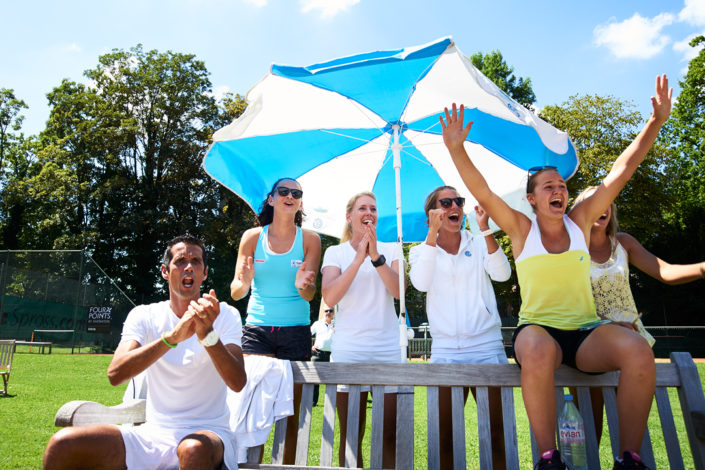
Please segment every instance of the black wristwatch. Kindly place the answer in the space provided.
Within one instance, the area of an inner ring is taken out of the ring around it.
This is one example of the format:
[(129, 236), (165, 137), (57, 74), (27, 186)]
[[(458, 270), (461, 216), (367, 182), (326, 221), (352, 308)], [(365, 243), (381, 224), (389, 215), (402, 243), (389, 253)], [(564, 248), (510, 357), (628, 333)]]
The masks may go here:
[(380, 254), (378, 259), (376, 260), (371, 260), (372, 265), (376, 268), (381, 266), (385, 264), (386, 262), (386, 257), (385, 259), (384, 255)]

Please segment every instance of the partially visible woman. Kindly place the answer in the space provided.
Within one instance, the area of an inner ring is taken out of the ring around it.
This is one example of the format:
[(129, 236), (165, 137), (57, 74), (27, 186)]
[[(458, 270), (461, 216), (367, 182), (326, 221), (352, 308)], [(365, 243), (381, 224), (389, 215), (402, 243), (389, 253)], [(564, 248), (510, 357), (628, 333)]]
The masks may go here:
[[(608, 210), (591, 226), (589, 251), (591, 259), (591, 267), (590, 274), (597, 315), (601, 318), (611, 320), (636, 331), (648, 341), (649, 345), (653, 347), (655, 340), (644, 327), (633, 298), (629, 282), (629, 264), (632, 264), (648, 275), (664, 283), (673, 285), (691, 282), (705, 277), (705, 262), (684, 265), (672, 264), (662, 260), (647, 250), (632, 236), (619, 230), (616, 205), (613, 201)], [(604, 401), (601, 388), (591, 389), (592, 407), (597, 435), (599, 444), (602, 431), (602, 427)], [(574, 208), (596, 191), (597, 187), (593, 186), (586, 189), (575, 198)]]
[[(322, 295), (326, 305), (337, 305), (336, 323), (331, 350), (331, 362), (371, 362), (400, 363), (398, 322), (393, 298), (399, 298), (400, 289), (398, 276), (399, 264), (396, 258), (396, 244), (377, 241), (376, 233), (377, 213), (376, 199), (373, 193), (363, 192), (352, 197), (346, 205), (346, 224), (340, 244), (326, 249), (322, 265)], [(384, 398), (383, 463), (384, 468), (395, 468), (396, 418), (396, 394), (389, 389)], [(343, 386), (337, 393), (337, 406), (340, 423), (340, 442), (344, 444), (346, 436), (348, 393)], [(368, 391), (363, 391), (360, 398), (360, 429), (358, 443), (358, 466), (362, 467), (361, 441), (363, 437)], [(341, 466), (345, 465), (345, 445), (340, 445), (339, 460)]]
[[(276, 181), (263, 203), (257, 219), (258, 227), (247, 230), (243, 235), (240, 243), (234, 278), (230, 286), (232, 299), (240, 300), (252, 289), (247, 309), (246, 323), (243, 327), (242, 348), (244, 356), (261, 355), (290, 360), (303, 361), (310, 359), (310, 309), (309, 302), (315, 294), (316, 273), (320, 260), (321, 245), (320, 238), (316, 233), (301, 229), (303, 214), (301, 185), (293, 178), (283, 178)], [(294, 388), (294, 415), (288, 420), (284, 464), (294, 464), (298, 422), (298, 413), (301, 396), (301, 385)]]
[[(426, 302), (427, 314), (433, 339), (430, 363), (508, 364), (502, 340), (500, 319), (491, 280), (506, 281), (511, 277), (511, 268), (506, 256), (497, 243), (488, 225), (489, 215), (479, 206), (475, 206), (475, 216), (483, 236), (475, 236), (463, 228), (463, 208), (465, 201), (452, 186), (440, 186), (427, 196), (425, 207), (429, 229), (425, 242), (411, 248), (409, 255), (411, 282), (417, 290), (427, 293)], [(439, 390), (439, 420), (441, 468), (448, 469), (453, 467), (451, 396), (450, 388), (444, 387)], [(500, 389), (494, 388), (489, 393), (493, 462), (493, 468), (506, 469)], [(469, 389), (465, 388), (465, 400)]]

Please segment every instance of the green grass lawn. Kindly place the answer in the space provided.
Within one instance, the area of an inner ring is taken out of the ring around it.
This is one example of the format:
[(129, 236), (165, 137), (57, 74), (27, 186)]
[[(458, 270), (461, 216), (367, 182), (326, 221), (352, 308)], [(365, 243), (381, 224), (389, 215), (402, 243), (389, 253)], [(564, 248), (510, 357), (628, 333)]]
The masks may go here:
[[(14, 356), (12, 373), (9, 385), (9, 396), (0, 398), (0, 414), (2, 421), (0, 428), (0, 469), (40, 469), (44, 447), (50, 437), (57, 429), (53, 424), (54, 416), (60, 406), (70, 400), (91, 400), (110, 405), (121, 403), (124, 386), (114, 387), (109, 385), (105, 372), (112, 356), (90, 355), (71, 355), (55, 354), (49, 355), (18, 353)], [(422, 469), (426, 467), (426, 394), (424, 388), (417, 388), (415, 394), (414, 430), (409, 430), (409, 438), (413, 433), (415, 453), (415, 468)], [(519, 448), (519, 453), (523, 468), (532, 468), (528, 424), (518, 389), (515, 394)], [(474, 401), (470, 397), (466, 407), (467, 468), (479, 468), (479, 463)], [(324, 387), (322, 387), (318, 406), (314, 408), (311, 436), (309, 464), (314, 465), (318, 463), (323, 405)], [(658, 468), (669, 468), (661, 434), (654, 431), (659, 429), (658, 413), (654, 404), (649, 422)], [(673, 392), (670, 397), (681, 443), (687, 441), (678, 405), (677, 393)], [(612, 460), (606, 426), (601, 448), (602, 468), (611, 468)], [(365, 462), (369, 464), (369, 427), (365, 437)], [(688, 461), (690, 454), (684, 447), (685, 468), (693, 468), (692, 461)], [(705, 383), (705, 364), (697, 364), (701, 379)], [(270, 461), (271, 441), (265, 447), (265, 461)], [(371, 403), (368, 403), (368, 419), (371, 415)]]

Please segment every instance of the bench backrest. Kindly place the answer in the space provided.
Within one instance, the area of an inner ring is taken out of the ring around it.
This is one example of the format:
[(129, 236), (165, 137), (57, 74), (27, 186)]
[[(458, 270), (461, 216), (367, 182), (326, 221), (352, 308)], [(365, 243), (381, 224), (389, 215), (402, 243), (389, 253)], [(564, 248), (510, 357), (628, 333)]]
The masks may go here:
[[(414, 468), (414, 439), (410, 438), (414, 428), (414, 386), (427, 387), (427, 469), (439, 469), (438, 386), (451, 387), (455, 468), (466, 468), (463, 386), (476, 387), (477, 416), (480, 468), (492, 469), (488, 387), (501, 387), (506, 462), (508, 468), (520, 468), (513, 389), (520, 386), (520, 369), (515, 365), (400, 364), (372, 364), (292, 362), (294, 382), (303, 385), (303, 389), (296, 454), (296, 465), (307, 465), (311, 423), (313, 385), (326, 384), (320, 454), (320, 466), (329, 467), (333, 465), (333, 445), (335, 430), (336, 384), (349, 385), (346, 455), (346, 466), (354, 467), (357, 460), (357, 443), (360, 385), (371, 385), (373, 394), (370, 462), (372, 468), (381, 468), (385, 385), (400, 386), (397, 401), (397, 468)], [(670, 467), (675, 470), (684, 467), (668, 392), (669, 388), (676, 388), (695, 468), (705, 470), (705, 443), (697, 434), (692, 415), (705, 412), (705, 399), (696, 366), (688, 353), (672, 353), (670, 363), (657, 363), (656, 401), (661, 427), (650, 432), (663, 434)], [(618, 421), (616, 407), (616, 390), (619, 374), (615, 372), (598, 375), (587, 375), (562, 365), (555, 373), (557, 416), (563, 403), (563, 387), (576, 387), (586, 431), (586, 448), (589, 468), (600, 468), (598, 451), (588, 387), (602, 387), (613, 455), (618, 455)], [(282, 464), (286, 426), (286, 418), (276, 423), (272, 453), (272, 464)], [(656, 468), (648, 429), (640, 451), (648, 467)], [(250, 451), (247, 462), (257, 462), (259, 456), (257, 451)], [(538, 459), (538, 450), (531, 434), (533, 461)], [(242, 468), (258, 468), (256, 464), (249, 463)]]
[(5, 370), (9, 371), (11, 368), (14, 352), (15, 340), (0, 340), (0, 371)]
[(0, 376), (2, 376), (2, 390), (0, 394), (7, 395), (7, 387), (11, 370), (12, 363), (15, 347), (15, 340), (0, 340)]

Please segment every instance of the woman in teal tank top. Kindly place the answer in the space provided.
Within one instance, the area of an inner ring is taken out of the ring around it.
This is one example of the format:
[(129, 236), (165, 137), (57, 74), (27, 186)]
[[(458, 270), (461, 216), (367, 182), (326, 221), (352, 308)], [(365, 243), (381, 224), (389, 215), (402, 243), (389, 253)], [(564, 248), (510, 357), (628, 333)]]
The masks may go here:
[[(321, 246), (320, 237), (315, 233), (301, 228), (303, 218), (302, 201), (303, 192), (298, 182), (290, 178), (282, 178), (275, 182), (262, 204), (257, 220), (258, 226), (243, 233), (239, 248), (234, 277), (231, 283), (231, 295), (234, 300), (240, 300), (251, 290), (247, 311), (246, 323), (243, 327), (242, 348), (244, 356), (253, 355), (262, 355), (289, 360), (309, 360), (311, 351), (310, 320), (310, 302), (316, 291), (316, 277), (320, 260)], [(298, 421), (298, 413), (302, 389), (300, 385), (294, 388), (294, 415), (289, 418), (284, 456), (284, 464), (294, 464)]]
[(444, 142), (463, 181), (476, 199), (511, 240), (522, 297), (520, 324), (515, 333), (514, 347), (516, 360), (521, 366), (522, 393), (526, 410), (541, 456), (537, 464), (538, 469), (565, 468), (556, 447), (556, 406), (554, 390), (554, 371), (562, 362), (590, 374), (619, 370), (620, 378), (617, 395), (620, 453), (614, 468), (645, 468), (635, 450), (640, 449), (655, 388), (655, 367), (653, 353), (646, 340), (632, 330), (613, 323), (601, 324), (595, 312), (590, 283), (590, 230), (594, 222), (605, 212), (645, 157), (670, 113), (672, 91), (668, 87), (668, 80), (665, 75), (656, 78), (656, 95), (651, 98), (653, 113), (641, 132), (618, 158), (598, 189), (567, 215), (568, 193), (565, 182), (554, 166), (530, 168), (527, 184), (527, 199), (536, 214), (533, 220), (512, 208), (493, 192), (466, 152), (465, 143), (473, 122), (463, 126), (464, 108), (455, 105), (440, 118)]

